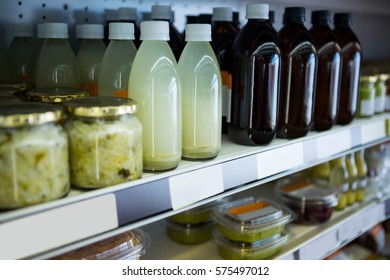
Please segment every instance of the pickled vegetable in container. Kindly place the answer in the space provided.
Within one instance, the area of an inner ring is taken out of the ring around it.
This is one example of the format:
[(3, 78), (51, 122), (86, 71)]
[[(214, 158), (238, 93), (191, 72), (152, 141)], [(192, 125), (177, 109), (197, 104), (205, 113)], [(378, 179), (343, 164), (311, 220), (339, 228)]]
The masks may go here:
[(44, 104), (21, 103), (16, 106), (12, 105), (0, 105), (0, 209), (12, 209), (40, 203), (59, 198), (67, 194), (70, 188), (68, 154), (68, 141), (66, 133), (61, 126), (57, 123), (61, 115), (61, 108), (56, 106)]

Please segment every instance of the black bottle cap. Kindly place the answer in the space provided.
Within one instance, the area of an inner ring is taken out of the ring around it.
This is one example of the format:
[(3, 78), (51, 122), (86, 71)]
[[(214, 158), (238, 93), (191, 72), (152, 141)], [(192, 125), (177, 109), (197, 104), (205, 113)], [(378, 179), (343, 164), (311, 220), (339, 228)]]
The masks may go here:
[(271, 23), (275, 23), (275, 11), (271, 10), (269, 12), (269, 19)]
[(352, 14), (350, 13), (336, 13), (334, 16), (334, 24), (337, 25), (351, 25), (352, 23)]
[(331, 20), (331, 12), (328, 10), (315, 10), (317, 11), (312, 11), (311, 22), (312, 23), (314, 24), (319, 23), (326, 24), (330, 24)]
[(286, 8), (285, 9), (284, 18), (284, 22), (298, 22), (303, 23), (305, 20), (305, 8), (303, 7), (288, 7)]

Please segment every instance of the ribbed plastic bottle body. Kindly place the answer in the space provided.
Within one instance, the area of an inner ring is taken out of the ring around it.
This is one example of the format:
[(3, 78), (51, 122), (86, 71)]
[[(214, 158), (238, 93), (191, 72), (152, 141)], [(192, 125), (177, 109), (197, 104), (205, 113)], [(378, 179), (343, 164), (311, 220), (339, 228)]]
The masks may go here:
[(100, 39), (89, 39), (83, 41), (80, 47), (77, 57), (79, 63), (81, 78), (81, 87), (89, 90), (90, 96), (98, 96), (98, 83), (100, 67), (106, 48), (104, 42)]
[(317, 67), (317, 56), (314, 44), (308, 30), (304, 27), (303, 23), (299, 23), (289, 22), (278, 32), (283, 63), (282, 62), (281, 82), (278, 132), (278, 136), (284, 138), (296, 138), (304, 136), (309, 132), (313, 125), (313, 119), (315, 96), (315, 87)]
[(222, 96), (221, 74), (217, 59), (209, 43), (207, 42), (187, 42), (179, 61), (178, 68), (180, 76), (182, 88), (182, 156), (186, 158), (199, 159), (213, 158), (219, 153), (221, 146)]
[(332, 31), (328, 25), (319, 25), (313, 25), (310, 31), (314, 41), (318, 57), (318, 64), (316, 88), (314, 114), (314, 128), (319, 131), (328, 130), (334, 125), (336, 121), (339, 99), (339, 93), (342, 61), (341, 56), (341, 50)]
[(80, 73), (77, 60), (67, 40), (65, 39), (46, 39), (42, 46), (37, 63), (36, 70), (36, 87), (80, 87)]
[(129, 83), (129, 98), (136, 100), (138, 103), (138, 110), (136, 114), (143, 126), (143, 157), (144, 169), (153, 171), (166, 170), (177, 167), (182, 155), (182, 124), (181, 101), (181, 87), (178, 75), (177, 64), (172, 52), (166, 41), (143, 41), (134, 60)]
[(19, 80), (23, 80), (27, 81), (35, 79), (35, 40), (31, 37), (15, 37), (12, 41), (9, 47), (7, 55), (9, 63), (10, 73), (11, 79)]
[(129, 76), (137, 50), (134, 44), (131, 40), (111, 40), (106, 50), (101, 63), (98, 86), (99, 96), (114, 96), (127, 98), (128, 94)]
[(342, 125), (349, 124), (354, 118), (357, 112), (357, 108), (359, 91), (359, 81), (362, 58), (362, 49), (358, 39), (349, 26), (336, 26), (334, 30), (337, 40), (342, 52), (342, 66), (340, 90), (340, 97), (337, 120), (337, 123)]
[(278, 40), (275, 33), (265, 20), (259, 20), (251, 19), (241, 30), (237, 36), (233, 46), (232, 62), (232, 80), (231, 115), (230, 122), (228, 122), (228, 136), (234, 142), (246, 145), (255, 145), (268, 143), (275, 137), (277, 128), (278, 103), (279, 99), (279, 86), (281, 63), (281, 54), (278, 45)]

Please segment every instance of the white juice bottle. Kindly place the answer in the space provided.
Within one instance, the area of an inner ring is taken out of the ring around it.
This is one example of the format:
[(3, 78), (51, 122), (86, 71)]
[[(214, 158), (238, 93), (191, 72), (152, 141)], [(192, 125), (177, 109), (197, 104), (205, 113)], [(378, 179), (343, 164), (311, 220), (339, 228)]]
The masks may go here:
[(215, 157), (219, 153), (221, 146), (222, 96), (221, 74), (217, 59), (209, 41), (211, 41), (211, 24), (187, 24), (186, 29), (186, 39), (187, 43), (180, 58), (178, 65), (182, 88), (182, 100), (183, 122), (182, 129), (183, 133), (182, 140), (182, 155), (184, 158), (197, 159), (206, 159)]
[(40, 51), (36, 68), (36, 88), (51, 87), (80, 87), (80, 73), (77, 60), (68, 41), (68, 27), (66, 23), (45, 23), (42, 27), (42, 35), (45, 40)]
[(137, 50), (132, 40), (134, 40), (134, 25), (131, 23), (124, 23), (114, 22), (109, 24), (109, 39), (111, 40), (105, 52), (100, 69), (98, 87), (98, 96), (113, 96), (127, 98), (128, 96), (128, 85), (130, 73)]
[(103, 25), (97, 24), (82, 24), (79, 31), (80, 32), (79, 37), (83, 39), (80, 46), (77, 57), (79, 64), (80, 68), (81, 80), (81, 87), (89, 91), (90, 96), (98, 96), (98, 83), (100, 67), (106, 48), (106, 47), (103, 41), (104, 35), (103, 29)]
[(133, 99), (138, 102), (138, 110), (136, 114), (143, 126), (143, 162), (145, 170), (156, 171), (171, 169), (177, 167), (181, 159), (182, 144), (181, 123), (181, 88), (177, 70), (177, 64), (174, 56), (167, 42), (169, 39), (169, 26), (168, 22), (158, 21), (143, 21), (141, 24), (141, 45), (135, 57), (132, 70), (130, 74), (129, 87), (129, 98)]

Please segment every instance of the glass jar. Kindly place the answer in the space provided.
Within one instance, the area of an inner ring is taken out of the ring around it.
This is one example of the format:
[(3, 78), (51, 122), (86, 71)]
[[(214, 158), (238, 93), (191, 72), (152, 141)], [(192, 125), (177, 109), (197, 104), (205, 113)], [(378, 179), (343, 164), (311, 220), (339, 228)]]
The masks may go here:
[(68, 142), (66, 134), (61, 126), (57, 124), (61, 114), (61, 107), (44, 104), (21, 103), (16, 106), (1, 105), (0, 111), (0, 209), (7, 209), (17, 208), (52, 200), (64, 196), (70, 189), (69, 175), (68, 152)]
[(23, 99), (25, 99), (25, 95), (27, 91), (32, 89), (35, 86), (29, 81), (8, 80), (0, 80), (0, 92), (7, 94), (10, 94), (15, 95)]
[(375, 109), (375, 84), (377, 80), (377, 76), (361, 76), (360, 78), (359, 97), (358, 110), (357, 110), (359, 118), (360, 117), (370, 117), (374, 115)]
[(387, 87), (386, 86), (386, 82), (388, 78), (388, 75), (384, 74), (378, 74), (377, 76), (376, 74), (377, 80), (375, 84), (375, 113), (378, 114), (383, 113), (385, 110), (386, 96)]
[(136, 103), (132, 100), (126, 98), (104, 97), (91, 97), (69, 101), (65, 104), (69, 113), (69, 117), (65, 124), (65, 128), (68, 134), (69, 140), (71, 183), (76, 186), (84, 188), (100, 188), (125, 182), (136, 179), (141, 178), (142, 174), (142, 126), (134, 114), (135, 114), (137, 107)]

